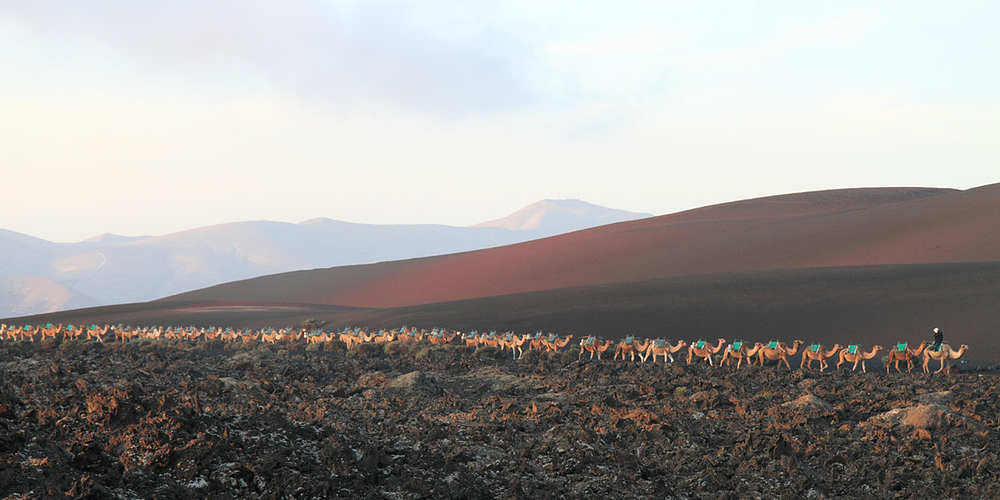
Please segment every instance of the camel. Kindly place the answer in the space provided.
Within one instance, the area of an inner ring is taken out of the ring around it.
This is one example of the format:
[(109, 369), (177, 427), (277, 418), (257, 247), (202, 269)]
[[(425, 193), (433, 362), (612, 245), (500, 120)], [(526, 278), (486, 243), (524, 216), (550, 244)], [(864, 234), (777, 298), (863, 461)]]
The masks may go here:
[(943, 343), (937, 351), (932, 350), (928, 348), (923, 351), (923, 369), (925, 373), (929, 373), (928, 363), (933, 359), (940, 362), (940, 368), (933, 373), (944, 371), (947, 373), (946, 369), (950, 360), (956, 360), (962, 357), (969, 347), (963, 343), (958, 350), (952, 349), (949, 344)]
[(63, 329), (64, 338), (68, 340), (75, 340), (81, 337), (84, 332), (84, 327), (80, 326), (69, 325)]
[(580, 353), (577, 359), (582, 359), (582, 354), (586, 351), (590, 351), (590, 359), (593, 359), (595, 353), (597, 354), (598, 360), (601, 360), (602, 353), (608, 350), (613, 341), (608, 340), (603, 343), (599, 341), (593, 335), (585, 338), (581, 339), (580, 347), (581, 347)]
[(819, 344), (813, 344), (808, 348), (803, 350), (802, 355), (802, 360), (800, 364), (800, 369), (811, 369), (811, 364), (813, 360), (819, 360), (820, 370), (822, 373), (828, 365), (826, 359), (835, 355), (839, 351), (841, 346), (838, 344), (834, 344), (832, 348), (828, 350), (824, 348)]
[(418, 342), (424, 339), (426, 331), (422, 330), (419, 331), (415, 328), (407, 329), (405, 325), (397, 336), (398, 340), (406, 342)]
[(782, 362), (790, 369), (787, 357), (796, 354), (802, 342), (801, 340), (795, 340), (791, 349), (784, 342), (772, 341), (767, 344), (763, 344), (758, 350), (758, 361), (762, 367), (765, 359), (777, 362), (778, 368)]
[(841, 365), (846, 362), (853, 362), (852, 372), (855, 370), (860, 361), (864, 373), (866, 373), (865, 361), (874, 358), (878, 352), (883, 349), (882, 347), (877, 345), (873, 346), (871, 351), (867, 353), (863, 352), (857, 344), (848, 345), (848, 348), (840, 350), (839, 359), (837, 364), (837, 368), (839, 371)]
[(572, 333), (561, 340), (559, 340), (558, 336), (554, 334), (550, 334), (548, 338), (543, 341), (543, 344), (548, 351), (556, 352), (569, 344), (573, 337)]
[(542, 332), (535, 332), (535, 334), (527, 338), (529, 352), (530, 351), (540, 351), (545, 348), (545, 344), (542, 343)]
[(322, 332), (317, 333), (317, 334), (307, 337), (306, 344), (315, 344), (332, 341), (334, 338), (333, 334)]
[(523, 350), (522, 346), (527, 342), (527, 334), (520, 336), (518, 336), (510, 332), (500, 340), (502, 348), (511, 350), (513, 359), (519, 359), (523, 354)]
[(748, 348), (745, 341), (735, 341), (725, 349), (720, 365), (724, 362), (728, 367), (732, 359), (737, 359), (737, 369), (739, 369), (743, 360), (747, 360), (750, 365), (754, 364), (753, 359), (764, 345), (756, 342), (752, 348)]
[(436, 345), (449, 343), (455, 339), (458, 333), (454, 332), (449, 334), (445, 331), (440, 331), (434, 330), (427, 338), (431, 343)]
[(653, 362), (655, 363), (657, 356), (662, 356), (665, 364), (669, 356), (671, 362), (675, 361), (672, 355), (673, 354), (678, 352), (688, 344), (682, 340), (672, 347), (668, 341), (663, 339), (656, 339), (646, 350), (644, 361), (651, 356), (653, 357)]
[(135, 329), (130, 326), (127, 327), (122, 325), (118, 325), (114, 330), (115, 340), (124, 343), (129, 342), (136, 337), (138, 333)]
[(110, 329), (110, 325), (106, 325), (102, 328), (97, 325), (91, 325), (87, 330), (87, 335), (88, 339), (95, 339), (102, 343), (103, 343), (105, 337)]
[(474, 330), (462, 335), (462, 339), (467, 347), (475, 347), (477, 351), (481, 344), (480, 337), (477, 331)]
[(714, 347), (707, 343), (707, 341), (701, 340), (698, 341), (689, 345), (688, 352), (687, 363), (690, 365), (694, 356), (704, 358), (709, 362), (710, 366), (714, 366), (712, 356), (720, 351), (727, 340), (719, 338), (717, 345)]
[(355, 345), (359, 345), (363, 343), (370, 342), (374, 339), (375, 334), (370, 334), (358, 328), (352, 331), (345, 329), (345, 332), (340, 334), (339, 339), (347, 345), (347, 349), (350, 350)]
[(491, 331), (489, 334), (485, 334), (480, 337), (480, 343), (482, 346), (489, 347), (501, 348), (501, 337), (498, 336), (495, 331)]
[(886, 370), (888, 375), (890, 368), (890, 364), (894, 365), (899, 373), (902, 373), (899, 367), (899, 361), (906, 361), (908, 369), (907, 373), (911, 372), (914, 365), (914, 359), (922, 355), (924, 351), (929, 345), (925, 340), (915, 349), (909, 348), (906, 343), (899, 343), (894, 347), (888, 351), (888, 355), (886, 363)]
[[(41, 329), (41, 340), (45, 340), (46, 338), (50, 338), (55, 339), (58, 334), (63, 332), (63, 325), (61, 324), (55, 326), (49, 322), (45, 327)], [(65, 333), (64, 336), (65, 339)]]
[[(223, 342), (228, 343), (232, 343), (236, 341), (240, 335), (239, 331), (228, 328), (220, 333), (219, 337)], [(317, 335), (313, 335), (307, 338), (307, 343), (314, 338), (320, 335), (324, 335), (321, 331)]]
[(397, 336), (397, 331), (393, 330), (387, 333), (383, 328), (372, 340), (373, 342), (378, 343), (391, 342), (396, 340)]
[(643, 355), (651, 344), (651, 340), (647, 339), (641, 344), (632, 336), (629, 336), (617, 345), (615, 355), (613, 359), (616, 360), (620, 354), (623, 360), (626, 354), (630, 355), (630, 360), (633, 362), (637, 353), (641, 361), (644, 362), (644, 358)]

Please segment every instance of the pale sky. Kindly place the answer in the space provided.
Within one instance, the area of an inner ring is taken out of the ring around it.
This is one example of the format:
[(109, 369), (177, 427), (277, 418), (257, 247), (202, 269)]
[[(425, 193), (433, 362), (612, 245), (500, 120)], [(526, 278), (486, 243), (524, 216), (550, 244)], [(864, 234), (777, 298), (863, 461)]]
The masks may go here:
[(159, 235), (220, 223), (253, 220), (296, 222), (318, 217), (363, 223), (430, 223), (464, 226), (502, 217), (542, 198), (577, 198), (603, 206), (660, 215), (722, 202), (786, 193), (847, 187), (908, 186), (967, 188), (1000, 182), (1000, 1), (737, 2), (689, 1), (290, 1), (0, 0), (0, 227), (63, 243), (102, 234)]

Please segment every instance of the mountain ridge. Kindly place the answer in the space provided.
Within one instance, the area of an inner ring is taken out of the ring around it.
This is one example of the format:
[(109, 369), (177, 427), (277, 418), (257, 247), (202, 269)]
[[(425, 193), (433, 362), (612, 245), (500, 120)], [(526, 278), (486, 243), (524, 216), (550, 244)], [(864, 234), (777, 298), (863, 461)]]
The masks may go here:
[[(18, 314), (34, 314), (72, 308), (148, 301), (221, 283), (281, 272), (404, 259), (451, 253), (516, 243), (576, 229), (583, 219), (574, 220), (572, 225), (553, 223), (531, 230), (508, 230), (498, 227), (467, 228), (434, 224), (405, 224), (385, 225), (352, 223), (325, 218), (314, 218), (297, 224), (264, 220), (224, 223), (155, 236), (130, 237), (105, 233), (77, 243), (55, 243), (7, 230), (0, 230), (0, 279), (8, 278), (18, 283), (0, 290), (0, 317)], [(594, 209), (588, 224), (604, 223), (608, 212), (612, 218), (645, 216), (591, 205)], [(51, 282), (58, 283), (67, 290), (51, 286)], [(48, 298), (40, 297), (47, 291), (53, 295)], [(558, 211), (558, 203), (549, 210)]]

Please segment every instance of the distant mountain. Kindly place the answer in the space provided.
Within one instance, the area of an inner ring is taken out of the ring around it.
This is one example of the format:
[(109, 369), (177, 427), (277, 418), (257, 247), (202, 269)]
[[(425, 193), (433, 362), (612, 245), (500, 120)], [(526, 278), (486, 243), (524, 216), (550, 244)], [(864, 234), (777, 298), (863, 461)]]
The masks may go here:
[(323, 218), (309, 220), (298, 224), (263, 221), (240, 222), (204, 227), (161, 236), (127, 237), (106, 233), (75, 244), (55, 243), (7, 230), (0, 230), (0, 318), (43, 313), (82, 307), (147, 301), (222, 283), (289, 271), (375, 263), (462, 252), (522, 242), (586, 228), (646, 216), (597, 206), (574, 200), (544, 200), (499, 221), (513, 220), (518, 214), (531, 213), (518, 228), (505, 224), (484, 223), (470, 228), (439, 225), (378, 225), (349, 223)]
[(539, 231), (552, 235), (613, 223), (650, 217), (652, 215), (609, 209), (578, 200), (542, 200), (526, 207), (504, 218), (479, 224), (471, 227), (497, 227), (510, 230), (524, 230)]

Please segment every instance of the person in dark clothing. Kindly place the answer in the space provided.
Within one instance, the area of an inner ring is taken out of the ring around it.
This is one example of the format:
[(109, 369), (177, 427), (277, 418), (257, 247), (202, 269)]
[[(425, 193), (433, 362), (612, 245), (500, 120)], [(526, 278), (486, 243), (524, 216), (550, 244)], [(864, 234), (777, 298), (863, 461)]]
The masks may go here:
[(934, 343), (931, 347), (931, 350), (938, 351), (943, 341), (943, 334), (939, 328), (934, 328)]

